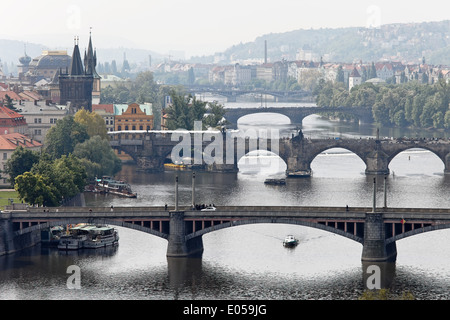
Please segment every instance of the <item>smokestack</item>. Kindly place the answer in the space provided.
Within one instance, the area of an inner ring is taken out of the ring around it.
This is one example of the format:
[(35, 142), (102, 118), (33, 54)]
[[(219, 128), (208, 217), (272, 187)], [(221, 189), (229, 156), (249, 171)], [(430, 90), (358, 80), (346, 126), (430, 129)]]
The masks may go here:
[(264, 51), (265, 49), (264, 63), (267, 64), (267, 40), (265, 40), (265, 48)]

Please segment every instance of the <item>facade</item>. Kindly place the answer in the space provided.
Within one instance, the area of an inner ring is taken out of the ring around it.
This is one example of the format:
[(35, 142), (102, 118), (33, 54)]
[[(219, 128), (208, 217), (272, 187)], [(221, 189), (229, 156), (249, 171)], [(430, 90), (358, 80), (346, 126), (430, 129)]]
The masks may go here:
[(28, 102), (22, 101), (19, 105), (15, 106), (19, 109), (20, 114), (25, 118), (27, 125), (26, 135), (36, 141), (43, 143), (45, 142), (45, 137), (49, 129), (59, 120), (65, 117), (68, 113), (68, 108), (63, 105), (51, 104), (47, 102), (40, 101)]
[(351, 90), (354, 86), (359, 85), (362, 83), (362, 79), (359, 73), (355, 67), (349, 76), (349, 90)]
[[(40, 151), (42, 148), (42, 144), (37, 141), (22, 134), (18, 133), (0, 134), (0, 170), (4, 170), (5, 163), (11, 158), (12, 153), (19, 147), (21, 146), (24, 148), (34, 151)], [(3, 172), (0, 179), (0, 187), (6, 187), (11, 186), (10, 182), (8, 181), (9, 177)]]
[(129, 105), (114, 105), (115, 113), (115, 131), (143, 130), (153, 130), (154, 118), (152, 111), (152, 104), (146, 104), (140, 105), (136, 103), (133, 103)]
[(103, 118), (108, 132), (116, 130), (114, 125), (115, 121), (114, 106), (113, 104), (93, 104), (92, 107), (92, 111), (95, 112)]

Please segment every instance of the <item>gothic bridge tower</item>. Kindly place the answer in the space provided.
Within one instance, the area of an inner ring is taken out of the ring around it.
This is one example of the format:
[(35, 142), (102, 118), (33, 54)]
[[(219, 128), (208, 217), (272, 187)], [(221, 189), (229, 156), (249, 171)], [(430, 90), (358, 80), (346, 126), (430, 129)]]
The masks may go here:
[(78, 44), (79, 39), (75, 37), (75, 43), (70, 67), (64, 71), (60, 71), (59, 79), (60, 99), (60, 104), (66, 104), (70, 101), (70, 108), (69, 113), (73, 114), (83, 108), (88, 111), (92, 111), (92, 104), (94, 85), (94, 81), (99, 81), (99, 76), (95, 70), (96, 60), (96, 54), (92, 49), (91, 35), (89, 41), (89, 47), (84, 59), (84, 67), (82, 61)]

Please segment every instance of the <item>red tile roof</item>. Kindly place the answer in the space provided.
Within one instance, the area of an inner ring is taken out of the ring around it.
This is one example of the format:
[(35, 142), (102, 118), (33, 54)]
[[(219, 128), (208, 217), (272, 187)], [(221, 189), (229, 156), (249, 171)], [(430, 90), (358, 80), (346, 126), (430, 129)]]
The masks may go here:
[(37, 141), (19, 133), (9, 133), (11, 134), (0, 135), (0, 150), (14, 150), (18, 147), (21, 146), (25, 148), (31, 148), (42, 147), (42, 144)]
[(18, 94), (13, 91), (0, 91), (0, 100), (6, 99), (5, 98), (7, 94), (12, 100), (17, 101), (22, 100), (22, 99)]
[(92, 107), (92, 111), (101, 110), (103, 110), (108, 113), (114, 113), (114, 105), (112, 104), (93, 104)]

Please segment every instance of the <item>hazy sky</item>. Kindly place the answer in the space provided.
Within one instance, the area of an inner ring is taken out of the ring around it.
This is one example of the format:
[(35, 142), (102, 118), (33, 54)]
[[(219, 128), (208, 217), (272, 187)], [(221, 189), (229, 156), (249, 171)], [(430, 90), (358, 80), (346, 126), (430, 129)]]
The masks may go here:
[(377, 0), (370, 1), (364, 0), (312, 0), (308, 1), (296, 0), (149, 0), (128, 0), (124, 1), (110, 0), (10, 0), (0, 0), (0, 38), (35, 42), (52, 47), (73, 47), (73, 37), (77, 34), (80, 38), (80, 46), (86, 47), (91, 26), (94, 44), (97, 48), (120, 47), (132, 47), (152, 50), (164, 54), (170, 51), (185, 51), (186, 58), (192, 55), (206, 55), (225, 50), (236, 43), (253, 41), (257, 37), (265, 34), (283, 32), (299, 29), (358, 26), (364, 27), (399, 22), (441, 21), (450, 19), (450, 1), (446, 0), (409, 1)]

